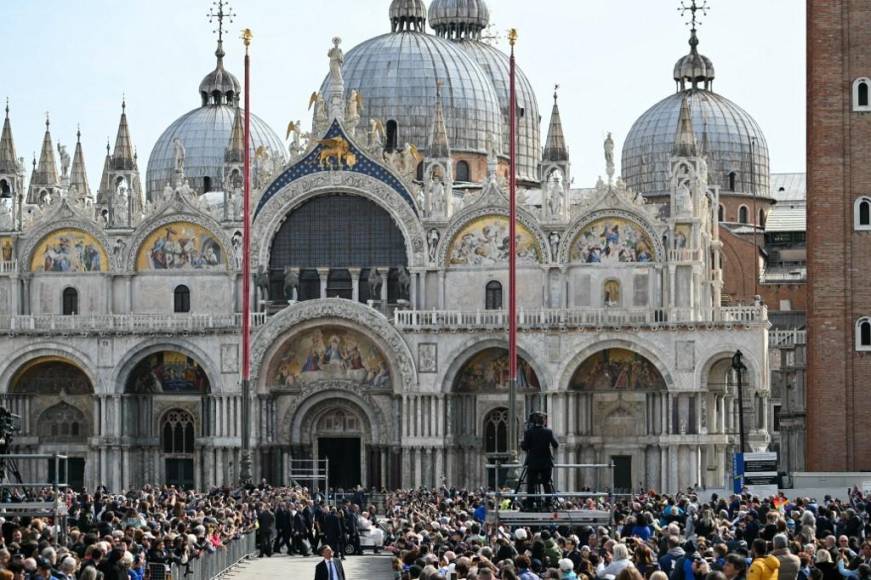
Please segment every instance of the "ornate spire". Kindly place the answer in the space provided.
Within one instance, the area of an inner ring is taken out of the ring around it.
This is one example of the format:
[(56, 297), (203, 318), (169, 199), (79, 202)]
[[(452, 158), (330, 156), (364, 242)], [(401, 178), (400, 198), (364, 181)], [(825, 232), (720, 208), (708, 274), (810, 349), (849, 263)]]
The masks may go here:
[(122, 112), (119, 124), (111, 166), (113, 170), (131, 170), (135, 169), (135, 164), (133, 147), (126, 114), (126, 97), (122, 101)]
[(558, 95), (559, 85), (555, 85), (554, 92), (554, 103), (546, 142), (543, 153), (543, 162), (564, 162), (569, 160), (569, 155), (565, 140), (558, 103)]
[(222, 61), (225, 54), (223, 47), (223, 41), (224, 21), (226, 20), (228, 24), (232, 23), (236, 16), (227, 0), (215, 0), (207, 15), (209, 22), (214, 24), (217, 21), (217, 27), (212, 31), (218, 35), (217, 48), (215, 54), (218, 60), (218, 67), (222, 66)]
[(689, 158), (698, 156), (698, 147), (694, 132), (693, 127), (688, 95), (684, 94), (682, 100), (678, 126), (674, 142), (673, 153), (674, 157), (684, 157)]
[(111, 194), (111, 185), (110, 176), (112, 159), (110, 138), (107, 136), (106, 149), (106, 153), (103, 170), (98, 191), (97, 205), (104, 205), (108, 204), (108, 198), (107, 196)]
[(0, 134), (0, 174), (17, 175), (19, 170), (18, 161), (11, 129), (9, 100), (7, 99), (5, 109), (6, 113), (2, 131)]
[(450, 159), (451, 155), (441, 95), (441, 89), (443, 81), (439, 80), (436, 84), (436, 103), (434, 121), (428, 149), (429, 158)]
[(225, 153), (225, 163), (244, 163), (244, 135), (243, 112), (241, 108), (237, 106), (235, 111), (233, 127), (229, 141)]
[(697, 35), (698, 28), (701, 24), (701, 17), (706, 16), (710, 8), (706, 0), (682, 0), (678, 10), (685, 18), (689, 13), (689, 19), (685, 22), (691, 31), (689, 43), (690, 47), (690, 53), (682, 58), (675, 64), (674, 77), (679, 90), (685, 90), (688, 82), (694, 90), (700, 83), (705, 90), (711, 90), (715, 74), (714, 66), (711, 60), (705, 56), (698, 53), (698, 47), (699, 41)]
[(38, 164), (35, 169), (29, 187), (27, 199), (28, 203), (36, 204), (41, 202), (38, 194), (41, 189), (53, 190), (61, 185), (59, 179), (50, 130), (50, 121), (49, 114), (46, 112), (46, 129)]
[(81, 132), (79, 128), (77, 131), (77, 141), (70, 172), (70, 188), (75, 187), (79, 195), (90, 197), (91, 193), (88, 181), (81, 143)]

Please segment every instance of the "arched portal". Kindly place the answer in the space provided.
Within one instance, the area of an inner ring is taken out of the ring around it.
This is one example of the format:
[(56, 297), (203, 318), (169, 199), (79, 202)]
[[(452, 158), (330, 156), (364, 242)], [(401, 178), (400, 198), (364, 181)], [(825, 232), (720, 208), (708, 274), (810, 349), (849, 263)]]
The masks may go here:
[(613, 486), (619, 490), (627, 491), (659, 482), (656, 478), (659, 470), (658, 457), (650, 445), (651, 438), (664, 434), (667, 425), (661, 409), (668, 402), (666, 381), (656, 364), (641, 354), (627, 348), (605, 348), (589, 356), (578, 365), (569, 381), (567, 398), (569, 417), (567, 435), (579, 436), (583, 442), (567, 450), (573, 463), (613, 463), (613, 482), (609, 481), (606, 473), (585, 470), (566, 476), (575, 478), (574, 485), (589, 488), (601, 488)]
[[(484, 466), (508, 460), (509, 414), (509, 362), (507, 349), (497, 346), (482, 349), (470, 355), (454, 374), (449, 397), (451, 428), (454, 438), (454, 445), (450, 452), (453, 472), (459, 485), (470, 487), (478, 486), (485, 482), (492, 487), (504, 483), (507, 473), (502, 469), (498, 474)], [(518, 386), (515, 428), (519, 435), (522, 419), (530, 412), (539, 408), (541, 382), (534, 368), (524, 357), (518, 355)]]
[[(85, 485), (85, 468), (89, 455), (87, 440), (93, 430), (93, 385), (84, 370), (71, 361), (62, 357), (46, 356), (31, 360), (17, 371), (10, 382), (6, 405), (10, 411), (21, 416), (21, 432), (18, 439), (33, 442), (23, 445), (16, 443), (16, 452), (29, 453), (51, 453), (62, 452), (70, 458), (61, 466), (62, 471), (57, 474), (61, 481), (65, 479), (73, 489), (83, 489)], [(41, 462), (28, 461), (19, 466), (23, 477), (28, 481), (55, 481), (55, 466), (52, 460)]]
[[(325, 395), (317, 402), (310, 405), (302, 405), (297, 414), (299, 430), (291, 428), (294, 467), (288, 466), (289, 473), (298, 473), (312, 470), (313, 466), (305, 462), (316, 459), (321, 461), (328, 460), (329, 487), (350, 491), (358, 486), (383, 486), (382, 456), (370, 417), (353, 395), (336, 392), (331, 395)], [(323, 480), (303, 481), (298, 482), (315, 487), (323, 487)], [(319, 469), (325, 465), (321, 463), (314, 469)]]
[(291, 272), (298, 275), (296, 300), (310, 300), (326, 297), (335, 283), (334, 270), (340, 270), (342, 277), (348, 278), (344, 294), (339, 295), (363, 302), (370, 300), (395, 303), (400, 299), (408, 299), (408, 288), (400, 283), (399, 270), (408, 266), (408, 254), (403, 233), (388, 212), (373, 201), (355, 195), (327, 194), (311, 199), (292, 211), (272, 239), (269, 269), (270, 275), (269, 298), (274, 301), (293, 299)]

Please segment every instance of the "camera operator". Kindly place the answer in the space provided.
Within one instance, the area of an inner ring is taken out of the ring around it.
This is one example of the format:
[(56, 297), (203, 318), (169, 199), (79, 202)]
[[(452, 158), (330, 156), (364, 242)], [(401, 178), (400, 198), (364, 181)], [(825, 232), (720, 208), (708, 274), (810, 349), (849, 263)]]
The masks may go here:
[[(525, 463), (527, 471), (527, 492), (530, 496), (536, 492), (540, 484), (545, 494), (553, 494), (552, 472), (554, 464), (553, 452), (559, 445), (552, 431), (546, 426), (547, 417), (544, 413), (536, 412), (530, 415), (521, 445), (521, 449), (527, 453)], [(533, 505), (539, 503), (536, 498), (528, 497), (526, 503), (527, 509), (531, 509)], [(550, 508), (553, 498), (549, 495), (545, 500), (545, 505)]]

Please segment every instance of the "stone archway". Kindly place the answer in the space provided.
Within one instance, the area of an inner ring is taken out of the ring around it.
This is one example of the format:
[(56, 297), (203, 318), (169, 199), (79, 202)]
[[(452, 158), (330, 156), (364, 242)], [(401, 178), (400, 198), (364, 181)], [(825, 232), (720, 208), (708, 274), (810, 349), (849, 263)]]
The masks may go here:
[(346, 384), (324, 383), (313, 387), (287, 403), (287, 410), (279, 439), (288, 443), (289, 447), (282, 447), (281, 469), (285, 478), (298, 480), (302, 484), (323, 487), (324, 481), (305, 478), (314, 472), (324, 476), (324, 463), (315, 464), (315, 460), (329, 459), (330, 470), (329, 485), (347, 490), (362, 485), (366, 487), (387, 485), (390, 459), (388, 436), (391, 431), (390, 422), (381, 408), (380, 398), (358, 393)]

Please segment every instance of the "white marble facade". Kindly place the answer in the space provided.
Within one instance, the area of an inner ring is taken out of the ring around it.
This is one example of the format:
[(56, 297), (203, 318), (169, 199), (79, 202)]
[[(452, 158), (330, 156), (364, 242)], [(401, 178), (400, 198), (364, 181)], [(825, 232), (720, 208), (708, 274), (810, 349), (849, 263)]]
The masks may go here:
[[(292, 459), (330, 456), (338, 484), (395, 487), (488, 484), (484, 464), (505, 452), (507, 423), (507, 229), (506, 158), (498, 151), (452, 154), (440, 103), (434, 106), (429, 144), (394, 151), (380, 119), (342, 124), (342, 86), (332, 83), (329, 113), (318, 104), (315, 134), (301, 144), (297, 126), (290, 160), (256, 158), (252, 247), (252, 414), (243, 418), (240, 382), (242, 290), (240, 245), (243, 228), (237, 212), (222, 209), (239, 198), (238, 180), (220, 178), (239, 171), (239, 119), (227, 147), (226, 164), (211, 181), (233, 190), (216, 206), (188, 185), (183, 147), (177, 148), (173, 184), (141, 197), (134, 158), (117, 177), (107, 157), (108, 183), (119, 185), (93, 202), (59, 182), (55, 197), (22, 206), (23, 177), (0, 170), (0, 186), (12, 191), (8, 231), (0, 232), (0, 385), (7, 407), (23, 417), (17, 450), (67, 453), (76, 460), (69, 473), (74, 483), (118, 488), (164, 481), (204, 487), (238, 482), (243, 421), (251, 426), (255, 478), (286, 482)], [(709, 185), (705, 158), (697, 152), (688, 108), (683, 112), (671, 162), (672, 196), (667, 205), (650, 204), (614, 177), (613, 142), (605, 147), (608, 180), (589, 190), (570, 190), (570, 167), (556, 105), (537, 183), (524, 179), (518, 212), (519, 422), (532, 410), (546, 410), (561, 442), (560, 462), (615, 463), (615, 486), (672, 491), (694, 485), (725, 487), (737, 437), (738, 397), (729, 361), (738, 348), (745, 354), (745, 413), (749, 443), (758, 450), (768, 446), (768, 317), (763, 304), (720, 307), (722, 276), (717, 214), (719, 190)], [(559, 488), (605, 488), (605, 475), (581, 470), (559, 473)], [(47, 465), (34, 464), (27, 477), (47, 477)], [(472, 179), (461, 187), (451, 180)]]

